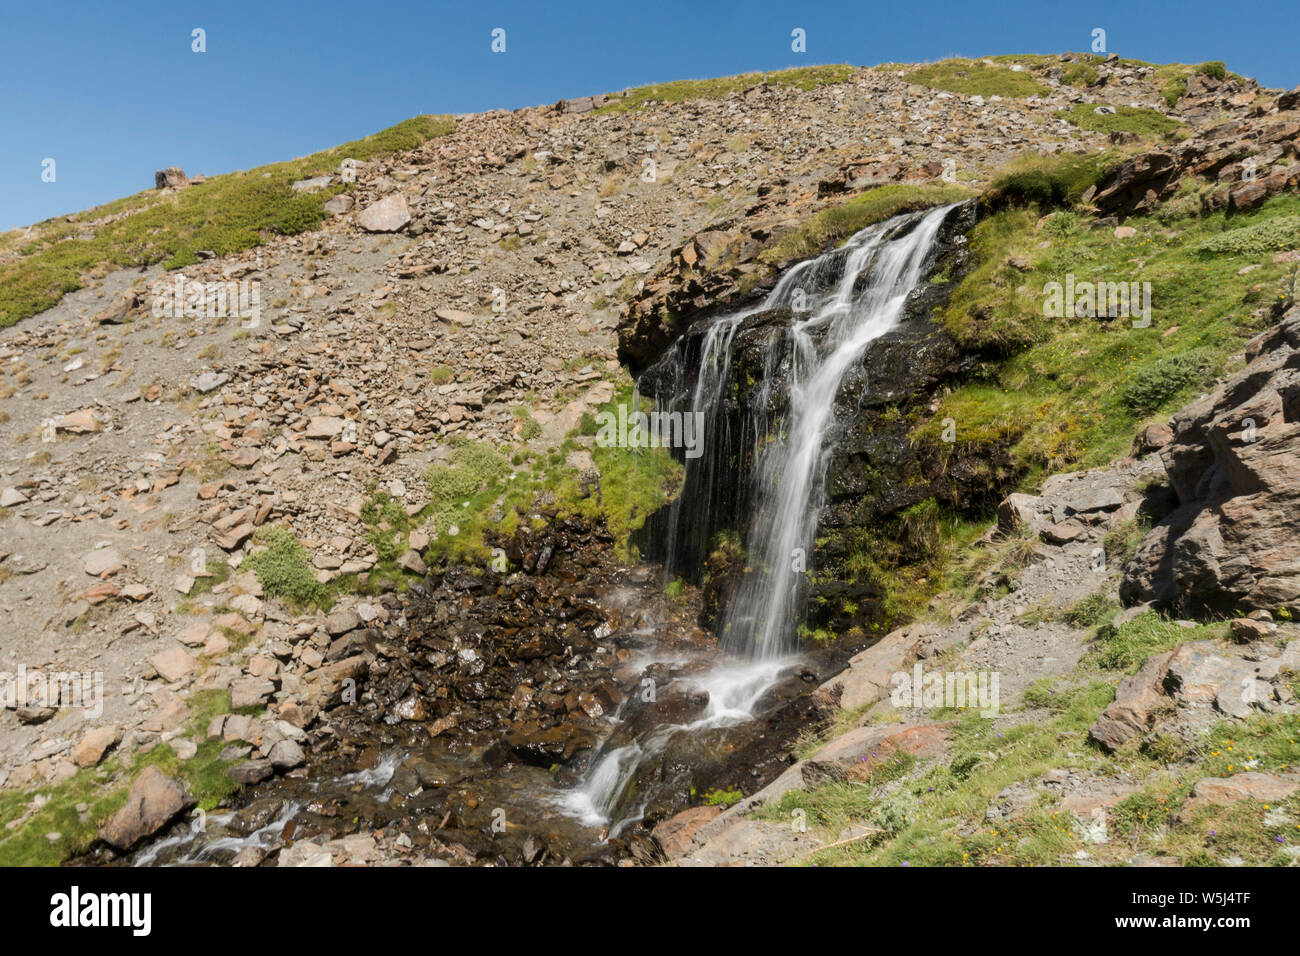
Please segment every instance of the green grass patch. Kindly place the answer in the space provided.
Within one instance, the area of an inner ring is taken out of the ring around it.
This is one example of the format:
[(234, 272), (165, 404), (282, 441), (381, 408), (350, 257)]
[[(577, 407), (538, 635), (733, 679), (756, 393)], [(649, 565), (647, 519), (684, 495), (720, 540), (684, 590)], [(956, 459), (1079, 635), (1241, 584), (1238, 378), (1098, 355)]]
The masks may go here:
[(1286, 215), (1236, 227), (1233, 222), (1225, 222), (1223, 231), (1206, 237), (1195, 244), (1193, 251), (1203, 257), (1258, 257), (1277, 252), (1292, 250), (1300, 246), (1300, 215)]
[(855, 68), (850, 65), (839, 64), (795, 68), (777, 71), (748, 73), (720, 78), (676, 81), (628, 89), (622, 95), (614, 94), (611, 100), (594, 112), (604, 114), (622, 112), (638, 108), (648, 102), (677, 103), (700, 99), (718, 99), (760, 84), (791, 87), (806, 91), (827, 85), (847, 82)]
[[(200, 249), (226, 256), (263, 243), (270, 234), (292, 235), (319, 227), (325, 217), (324, 202), (345, 188), (337, 185), (312, 194), (293, 192), (290, 182), (334, 171), (345, 158), (364, 160), (417, 146), (432, 137), (453, 131), (453, 119), (421, 115), (368, 137), (300, 159), (218, 176), (163, 197), (150, 190), (79, 214), (72, 223), (50, 220), (41, 225), (40, 236), (19, 247), (19, 258), (0, 265), (0, 329), (53, 306), (66, 294), (82, 287), (87, 274), (110, 267), (127, 268), (162, 263), (166, 269), (178, 268), (198, 262)], [(90, 226), (94, 220), (128, 211), (126, 218)]]
[(1039, 82), (1030, 71), (1015, 71), (1003, 65), (990, 65), (981, 61), (957, 58), (913, 68), (905, 75), (908, 81), (934, 89), (967, 95), (994, 96), (1021, 98), (1047, 94), (1051, 91)]
[(1119, 626), (1106, 625), (1099, 630), (1096, 644), (1088, 653), (1086, 660), (1105, 670), (1116, 670), (1135, 673), (1149, 657), (1191, 641), (1210, 641), (1227, 638), (1228, 626), (1222, 622), (1199, 623), (1192, 627), (1186, 627), (1153, 611), (1149, 611)]
[[(945, 417), (955, 421), (957, 441), (1004, 439), (1024, 488), (1051, 472), (1104, 465), (1126, 453), (1143, 422), (1167, 417), (1219, 373), (1247, 339), (1271, 324), (1270, 310), (1282, 295), (1287, 269), (1266, 251), (1253, 260), (1261, 267), (1241, 276), (1242, 257), (1204, 254), (1208, 239), (1244, 230), (1271, 232), (1300, 214), (1300, 196), (1286, 195), (1271, 200), (1253, 214), (1227, 219), (1223, 213), (1185, 216), (1169, 223), (1150, 218), (1129, 219), (1138, 234), (1123, 241), (1076, 212), (1058, 211), (1042, 222), (1037, 211), (1009, 208), (984, 218), (969, 237), (976, 266), (957, 288), (938, 318), (951, 335), (966, 347), (982, 351), (990, 358), (942, 400), (939, 411), (914, 432), (914, 441), (938, 443)], [(1048, 283), (1065, 284), (1070, 274), (1078, 281), (1151, 283), (1151, 327), (1134, 329), (1129, 319), (1049, 318), (1044, 315)]]
[(1099, 183), (1116, 157), (1108, 152), (1097, 153), (1048, 156), (1026, 154), (1005, 165), (993, 178), (983, 199), (992, 208), (1036, 206), (1044, 211), (1077, 203), (1088, 188)]
[(254, 542), (265, 547), (249, 555), (243, 565), (256, 574), (265, 594), (283, 599), (296, 606), (323, 606), (328, 600), (328, 590), (316, 579), (308, 552), (289, 530), (275, 525), (264, 525), (254, 533)]
[(1073, 105), (1070, 110), (1061, 114), (1064, 119), (1073, 125), (1085, 130), (1100, 132), (1124, 132), (1133, 133), (1148, 139), (1161, 140), (1184, 126), (1182, 122), (1152, 109), (1126, 106), (1116, 106), (1113, 113), (1096, 113), (1097, 104), (1079, 103)]
[(866, 191), (837, 206), (823, 210), (812, 217), (800, 228), (780, 238), (760, 254), (759, 260), (771, 266), (818, 254), (867, 227), (902, 213), (924, 209), (970, 198), (973, 194), (969, 189), (955, 184), (889, 184)]
[[(55, 866), (90, 849), (107, 819), (125, 804), (130, 785), (143, 769), (153, 764), (163, 772), (185, 782), (199, 809), (212, 810), (241, 787), (226, 775), (231, 763), (217, 758), (226, 742), (206, 739), (206, 727), (214, 715), (231, 712), (228, 690), (197, 691), (186, 701), (191, 713), (185, 728), (198, 744), (198, 753), (188, 761), (181, 761), (168, 743), (161, 743), (136, 757), (128, 768), (115, 753), (97, 767), (82, 769), (62, 783), (26, 791), (0, 790), (0, 850), (0, 866)], [(7, 825), (19, 821), (11, 830)]]

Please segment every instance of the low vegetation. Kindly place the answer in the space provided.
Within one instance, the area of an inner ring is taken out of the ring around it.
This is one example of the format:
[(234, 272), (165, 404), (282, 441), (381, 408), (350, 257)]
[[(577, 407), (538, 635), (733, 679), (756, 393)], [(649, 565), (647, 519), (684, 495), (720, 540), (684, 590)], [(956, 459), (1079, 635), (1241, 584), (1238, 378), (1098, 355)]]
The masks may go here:
[(839, 243), (866, 227), (899, 214), (971, 198), (974, 194), (970, 189), (956, 184), (891, 184), (874, 188), (859, 194), (839, 205), (828, 208), (810, 218), (803, 226), (781, 237), (760, 254), (760, 261), (770, 265), (780, 264), (818, 254)]
[(1014, 70), (1001, 64), (969, 59), (950, 59), (910, 69), (905, 76), (909, 81), (934, 89), (968, 95), (1014, 97), (1024, 98), (1049, 93), (1048, 88), (1041, 84), (1031, 72)]
[(1084, 130), (1109, 133), (1121, 132), (1132, 133), (1148, 139), (1159, 140), (1182, 128), (1184, 124), (1153, 109), (1127, 106), (1099, 107), (1093, 104), (1079, 103), (1061, 115), (1068, 122)]
[(88, 276), (110, 268), (139, 267), (160, 263), (169, 270), (198, 262), (202, 251), (226, 256), (262, 244), (270, 234), (291, 235), (317, 228), (325, 217), (324, 202), (346, 187), (337, 185), (312, 193), (294, 192), (290, 183), (334, 171), (345, 158), (363, 160), (417, 147), (432, 136), (445, 135), (454, 129), (453, 119), (420, 115), (369, 137), (306, 157), (215, 177), (165, 196), (151, 190), (70, 217), (39, 224), (36, 238), (15, 243), (18, 256), (0, 265), (0, 329), (53, 306), (66, 294), (82, 287)]
[(697, 80), (684, 80), (633, 88), (613, 97), (596, 111), (602, 113), (623, 112), (637, 108), (651, 101), (669, 103), (683, 102), (698, 99), (717, 99), (762, 84), (793, 87), (807, 91), (821, 86), (847, 82), (855, 68), (849, 65), (821, 65), (768, 72), (747, 73), (726, 77)]

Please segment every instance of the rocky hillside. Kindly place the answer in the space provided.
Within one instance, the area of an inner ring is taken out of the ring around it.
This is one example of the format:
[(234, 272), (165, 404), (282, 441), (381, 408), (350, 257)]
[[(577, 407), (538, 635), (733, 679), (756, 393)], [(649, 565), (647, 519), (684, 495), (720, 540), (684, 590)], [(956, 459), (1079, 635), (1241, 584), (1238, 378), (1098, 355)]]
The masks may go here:
[[(823, 569), (842, 584), (809, 639), (836, 645), (788, 689), (800, 702), (702, 784), (671, 778), (642, 830), (593, 858), (722, 862), (992, 862), (1195, 857), (1153, 813), (1226, 791), (1291, 800), (1290, 624), (1268, 616), (1299, 611), (1294, 553), (1279, 544), (1292, 516), (1295, 321), (1252, 343), (1249, 368), (1163, 425), (1294, 303), (1300, 98), (1221, 70), (1068, 55), (800, 71), (650, 88), (515, 111), (419, 120), (324, 154), (231, 176), (160, 175), (158, 190), (0, 237), (0, 588), (6, 665), (31, 683), (0, 710), (0, 861), (114, 860), (151, 840), (189, 807), (237, 809), (236, 833), (263, 832), (309, 779), (391, 774), (401, 826), (378, 805), (295, 839), (279, 830), (240, 860), (554, 863), (579, 856), (535, 806), (497, 843), (488, 811), (507, 799), (494, 789), (570, 779), (619, 700), (641, 677), (632, 638), (653, 624), (684, 648), (713, 648), (699, 621), (703, 577), (661, 593), (637, 534), (674, 493), (681, 467), (667, 455), (596, 447), (592, 414), (631, 399), (632, 381), (695, 323), (762, 294), (781, 269), (892, 213), (978, 197), (969, 248), (902, 341), (892, 400), (868, 408), (840, 461)], [(1048, 277), (1101, 269), (1160, 272), (1165, 313), (1140, 347), (1087, 320), (1050, 326), (1037, 299)], [(991, 721), (897, 718), (881, 705), (883, 675), (929, 659), (1002, 673), (1005, 713)], [(472, 755), (460, 776), (383, 759), (399, 737)], [(1121, 812), (1126, 849), (1084, 840), (1060, 813)], [(1272, 859), (1243, 849), (1266, 823), (1235, 823), (1226, 856)], [(100, 707), (87, 707), (62, 674), (101, 681)], [(1220, 697), (1244, 675), (1261, 684), (1249, 708)], [(1234, 626), (1158, 616), (1255, 614)], [(1144, 456), (1111, 466), (1146, 424)], [(1259, 444), (1233, 444), (1242, 418), (1255, 419)], [(947, 418), (957, 423), (956, 444), (937, 437)]]

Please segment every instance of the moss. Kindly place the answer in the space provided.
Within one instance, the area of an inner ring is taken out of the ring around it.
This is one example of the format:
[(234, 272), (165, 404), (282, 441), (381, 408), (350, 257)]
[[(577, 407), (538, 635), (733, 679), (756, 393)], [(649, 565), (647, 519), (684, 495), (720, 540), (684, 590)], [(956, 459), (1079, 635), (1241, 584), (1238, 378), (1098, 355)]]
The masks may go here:
[(84, 768), (64, 782), (27, 791), (9, 790), (0, 792), (0, 824), (6, 825), (0, 837), (0, 866), (54, 866), (91, 849), (100, 828), (126, 801), (131, 783), (146, 767), (154, 765), (167, 774), (184, 781), (199, 809), (211, 810), (240, 788), (226, 773), (231, 763), (218, 759), (225, 742), (206, 739), (206, 729), (212, 717), (230, 711), (229, 691), (197, 691), (186, 702), (191, 712), (185, 728), (191, 738), (199, 742), (195, 757), (182, 762), (168, 743), (162, 743), (137, 756), (128, 768), (115, 753), (97, 767)]
[(968, 199), (973, 195), (969, 189), (953, 184), (890, 184), (866, 191), (839, 205), (821, 211), (800, 228), (780, 238), (758, 255), (761, 263), (776, 265), (817, 254), (873, 224), (884, 221), (899, 214)]
[(1089, 187), (1098, 184), (1115, 158), (1111, 154), (1103, 152), (1086, 154), (1066, 154), (1055, 156), (1028, 154), (1017, 158), (998, 171), (984, 197), (986, 204), (995, 210), (1012, 206), (1036, 206), (1045, 211), (1078, 202)]
[(731, 789), (711, 789), (703, 795), (703, 803), (710, 806), (729, 807), (739, 802), (744, 798), (742, 792), (737, 788)]

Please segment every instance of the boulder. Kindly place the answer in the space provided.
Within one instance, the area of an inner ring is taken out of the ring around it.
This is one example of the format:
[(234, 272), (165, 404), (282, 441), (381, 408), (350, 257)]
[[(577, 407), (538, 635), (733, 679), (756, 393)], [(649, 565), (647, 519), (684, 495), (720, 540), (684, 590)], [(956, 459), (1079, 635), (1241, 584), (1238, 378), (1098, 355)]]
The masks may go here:
[(1118, 686), (1114, 700), (1103, 712), (1090, 730), (1089, 736), (1107, 750), (1114, 751), (1131, 739), (1148, 731), (1153, 720), (1153, 713), (1163, 698), (1163, 680), (1174, 652), (1167, 652), (1150, 657), (1137, 673), (1122, 680)]
[(1261, 803), (1276, 803), (1286, 799), (1300, 787), (1300, 775), (1251, 772), (1237, 773), (1228, 778), (1205, 778), (1197, 782), (1189, 798), (1176, 817), (1177, 822), (1187, 822), (1199, 810), (1207, 806), (1236, 802), (1245, 799), (1251, 799)]
[(661, 822), (654, 827), (651, 834), (668, 860), (674, 860), (686, 855), (690, 851), (693, 836), (703, 825), (722, 813), (722, 807), (710, 805), (702, 805), (685, 810)]
[(145, 838), (158, 832), (182, 811), (193, 805), (194, 801), (188, 796), (182, 783), (167, 776), (154, 766), (149, 766), (140, 775), (130, 789), (126, 804), (114, 814), (99, 832), (100, 839), (120, 851), (127, 851)]
[(95, 728), (86, 734), (73, 750), (72, 759), (79, 767), (89, 767), (97, 765), (107, 751), (121, 740), (122, 734), (121, 728), (115, 724)]
[(155, 184), (157, 189), (173, 188), (177, 189), (186, 187), (190, 185), (190, 180), (180, 167), (170, 167), (155, 172)]
[(401, 193), (395, 193), (367, 207), (356, 218), (357, 225), (366, 232), (388, 233), (398, 231), (408, 224), (411, 219), (406, 198)]

